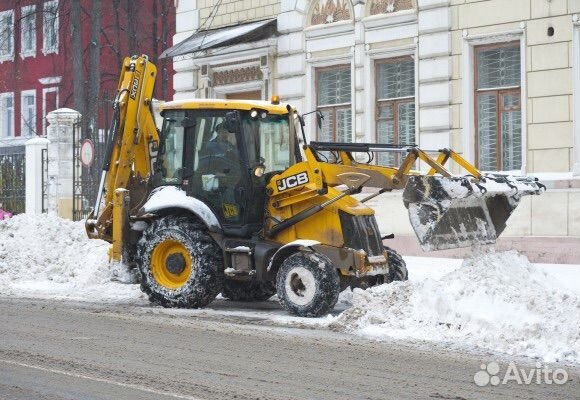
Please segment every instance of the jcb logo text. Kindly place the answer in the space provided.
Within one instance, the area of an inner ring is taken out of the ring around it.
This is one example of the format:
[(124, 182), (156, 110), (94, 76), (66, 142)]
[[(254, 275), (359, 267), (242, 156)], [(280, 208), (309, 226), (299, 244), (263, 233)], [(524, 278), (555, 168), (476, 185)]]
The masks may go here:
[(134, 78), (132, 83), (130, 97), (134, 100), (136, 99), (136, 95), (139, 87), (140, 73), (136, 72), (135, 73), (135, 78)]
[(277, 181), (277, 187), (279, 192), (299, 186), (305, 184), (309, 182), (309, 180), (307, 172), (303, 172)]

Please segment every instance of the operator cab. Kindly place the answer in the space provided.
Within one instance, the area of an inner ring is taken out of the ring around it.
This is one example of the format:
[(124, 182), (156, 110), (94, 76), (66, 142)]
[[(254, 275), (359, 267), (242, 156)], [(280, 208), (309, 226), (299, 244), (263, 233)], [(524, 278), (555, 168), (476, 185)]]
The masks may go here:
[(251, 101), (196, 100), (188, 102), (174, 102), (166, 104), (162, 112), (163, 120), (155, 181), (156, 186), (171, 185), (179, 186), (189, 195), (202, 201), (211, 208), (220, 221), (227, 236), (248, 237), (263, 227), (265, 188), (271, 176), (286, 169), (296, 162), (296, 144), (292, 114), (284, 107), (265, 102)]

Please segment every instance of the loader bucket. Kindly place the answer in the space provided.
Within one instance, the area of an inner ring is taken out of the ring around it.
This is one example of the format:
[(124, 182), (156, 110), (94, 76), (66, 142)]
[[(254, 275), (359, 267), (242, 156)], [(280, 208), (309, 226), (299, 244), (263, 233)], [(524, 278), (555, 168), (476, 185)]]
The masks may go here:
[(493, 244), (506, 227), (506, 222), (519, 203), (523, 195), (539, 194), (545, 187), (533, 178), (523, 177), (519, 178), (491, 175), (481, 180), (468, 177), (410, 176), (403, 194), (404, 203), (408, 210), (411, 224), (418, 238), (423, 251), (428, 251), (467, 247), (483, 244)]

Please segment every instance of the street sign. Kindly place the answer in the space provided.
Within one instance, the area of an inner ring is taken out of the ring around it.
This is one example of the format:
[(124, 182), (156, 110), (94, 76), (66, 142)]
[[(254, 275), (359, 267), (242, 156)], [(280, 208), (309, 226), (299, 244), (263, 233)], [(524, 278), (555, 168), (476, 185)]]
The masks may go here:
[(94, 160), (95, 152), (95, 148), (93, 142), (89, 139), (85, 139), (81, 142), (80, 151), (80, 160), (82, 164), (86, 167), (90, 167)]

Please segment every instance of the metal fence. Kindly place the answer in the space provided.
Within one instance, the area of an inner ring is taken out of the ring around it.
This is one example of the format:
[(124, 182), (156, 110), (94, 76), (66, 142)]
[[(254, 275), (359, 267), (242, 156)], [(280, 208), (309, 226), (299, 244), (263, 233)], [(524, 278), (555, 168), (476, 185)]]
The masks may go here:
[(25, 146), (0, 147), (0, 203), (2, 203), (4, 209), (14, 214), (23, 213), (25, 210)]
[[(105, 155), (109, 131), (108, 127), (111, 110), (112, 101), (108, 100), (108, 96), (105, 96), (105, 100), (101, 101), (100, 112), (104, 123), (104, 127), (93, 132), (85, 127), (84, 131), (81, 119), (73, 126), (73, 220), (78, 221), (87, 218), (95, 204), (101, 176), (104, 156)], [(84, 140), (91, 140), (93, 147), (93, 162), (89, 165), (84, 165), (81, 161), (81, 145)]]
[(42, 213), (48, 212), (48, 150), (49, 149), (45, 148), (41, 150), (41, 164), (42, 172), (41, 177), (42, 203)]

